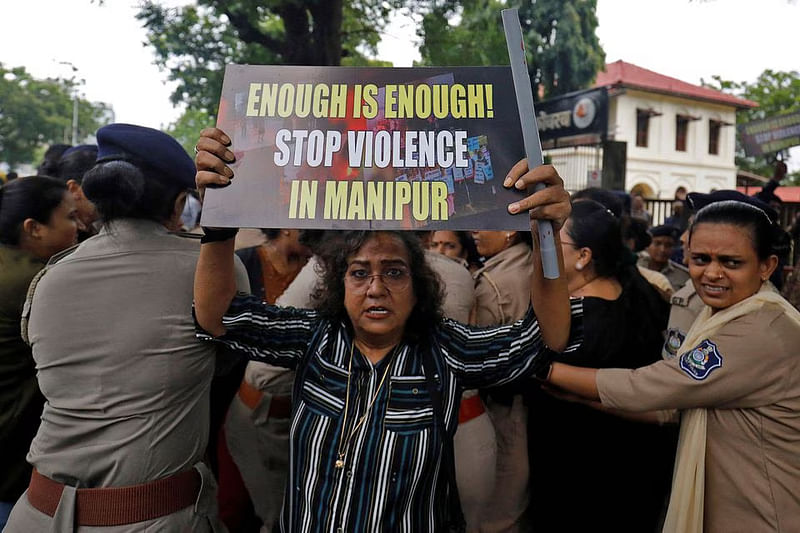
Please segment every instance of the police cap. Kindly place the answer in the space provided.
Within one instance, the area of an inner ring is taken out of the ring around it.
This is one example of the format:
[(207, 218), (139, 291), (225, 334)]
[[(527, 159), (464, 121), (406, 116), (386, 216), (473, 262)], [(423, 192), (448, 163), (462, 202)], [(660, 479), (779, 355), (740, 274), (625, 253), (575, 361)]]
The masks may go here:
[(748, 196), (736, 190), (720, 190), (710, 193), (699, 193), (695, 192), (687, 194), (687, 200), (691, 209), (695, 212), (710, 204), (722, 201), (736, 201), (746, 203), (757, 207), (766, 213), (768, 217), (773, 223), (778, 220), (778, 214), (776, 210), (764, 202), (754, 197)]
[(667, 236), (671, 237), (676, 241), (680, 236), (680, 231), (677, 227), (670, 225), (661, 225), (652, 228), (649, 230), (652, 237), (658, 237)]
[(195, 164), (178, 142), (167, 134), (155, 129), (129, 124), (116, 123), (100, 128), (97, 132), (98, 153), (97, 158), (98, 163), (116, 160), (123, 160), (154, 169), (165, 179), (182, 188), (190, 189), (195, 187)]

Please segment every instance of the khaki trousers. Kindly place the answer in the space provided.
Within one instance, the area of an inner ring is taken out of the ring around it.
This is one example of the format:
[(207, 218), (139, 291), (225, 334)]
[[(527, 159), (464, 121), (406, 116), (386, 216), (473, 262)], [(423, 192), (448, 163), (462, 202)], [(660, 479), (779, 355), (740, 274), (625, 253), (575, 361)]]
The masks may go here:
[(270, 401), (273, 395), (281, 396), (290, 395), (295, 374), (291, 371), (281, 375), (261, 389), (264, 394), (259, 403), (252, 410), (242, 402), (237, 393), (232, 401), (225, 422), (225, 435), (230, 453), (239, 470), (252, 502), (256, 513), (264, 525), (262, 531), (272, 531), (280, 516), (288, 473), (289, 440), (290, 418), (269, 418)]
[[(481, 519), (495, 486), (495, 476), (497, 447), (494, 427), (488, 414), (484, 413), (459, 425), (454, 438), (454, 447), (456, 479), (467, 531), (471, 533), (479, 531)], [(478, 391), (465, 391), (464, 396), (468, 397)]]

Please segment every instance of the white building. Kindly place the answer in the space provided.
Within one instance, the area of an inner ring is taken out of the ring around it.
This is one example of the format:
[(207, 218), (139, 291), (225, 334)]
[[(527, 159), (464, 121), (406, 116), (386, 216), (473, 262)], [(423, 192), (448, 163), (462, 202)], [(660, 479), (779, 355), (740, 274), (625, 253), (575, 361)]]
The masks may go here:
[(756, 103), (711, 89), (690, 84), (637, 66), (620, 60), (606, 65), (606, 70), (598, 74), (595, 86), (608, 88), (609, 97), (608, 139), (627, 142), (626, 190), (641, 192), (647, 198), (673, 198), (677, 188), (683, 185), (688, 191), (707, 192), (717, 189), (734, 189), (736, 185), (736, 167), (734, 162), (736, 110), (755, 107)]
[[(734, 160), (737, 109), (756, 107), (756, 103), (711, 89), (687, 83), (620, 60), (606, 65), (606, 70), (599, 73), (594, 88), (606, 89), (608, 97), (607, 130), (604, 141), (620, 141), (625, 143), (625, 191), (641, 192), (647, 198), (672, 199), (678, 187), (685, 187), (687, 191), (708, 192), (717, 189), (732, 189), (736, 187), (736, 168)], [(599, 138), (594, 148), (577, 146), (551, 149), (546, 152), (564, 177), (569, 189), (578, 189), (586, 186), (591, 176), (602, 172), (602, 145)]]

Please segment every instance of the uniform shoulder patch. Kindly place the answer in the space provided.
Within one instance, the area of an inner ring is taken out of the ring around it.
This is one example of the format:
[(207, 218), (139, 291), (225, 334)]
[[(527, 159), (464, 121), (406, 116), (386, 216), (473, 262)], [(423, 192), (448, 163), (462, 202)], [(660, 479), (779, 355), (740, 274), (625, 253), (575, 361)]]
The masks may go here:
[(680, 360), (680, 368), (692, 378), (696, 380), (703, 380), (710, 375), (713, 370), (722, 366), (723, 358), (718, 348), (715, 343), (709, 340), (704, 340), (696, 347), (681, 355)]
[(662, 359), (672, 359), (677, 355), (680, 347), (685, 339), (686, 333), (677, 328), (668, 328), (666, 338), (662, 352)]

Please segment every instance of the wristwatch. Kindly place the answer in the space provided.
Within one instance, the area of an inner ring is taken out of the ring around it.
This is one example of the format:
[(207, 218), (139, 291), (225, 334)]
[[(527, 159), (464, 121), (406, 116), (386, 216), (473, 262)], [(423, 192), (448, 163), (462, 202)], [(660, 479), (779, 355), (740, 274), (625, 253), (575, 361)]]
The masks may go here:
[(207, 243), (224, 241), (235, 237), (238, 232), (238, 228), (216, 228), (202, 227), (204, 234), (201, 239), (201, 243)]

